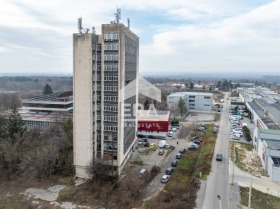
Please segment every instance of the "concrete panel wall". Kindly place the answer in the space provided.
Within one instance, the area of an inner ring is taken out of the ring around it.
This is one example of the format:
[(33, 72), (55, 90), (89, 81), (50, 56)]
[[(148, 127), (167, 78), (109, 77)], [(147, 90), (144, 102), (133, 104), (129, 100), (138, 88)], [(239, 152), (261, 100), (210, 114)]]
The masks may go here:
[(73, 73), (74, 83), (73, 81), (74, 108), (73, 112), (74, 120), (74, 128), (73, 132), (74, 136), (74, 164), (76, 168), (76, 176), (83, 178), (89, 178), (89, 169), (92, 163), (93, 155), (93, 130), (92, 123), (93, 125), (92, 112), (92, 56), (92, 34), (74, 34), (73, 39), (73, 46), (74, 50), (73, 55), (74, 56), (73, 61), (74, 72)]

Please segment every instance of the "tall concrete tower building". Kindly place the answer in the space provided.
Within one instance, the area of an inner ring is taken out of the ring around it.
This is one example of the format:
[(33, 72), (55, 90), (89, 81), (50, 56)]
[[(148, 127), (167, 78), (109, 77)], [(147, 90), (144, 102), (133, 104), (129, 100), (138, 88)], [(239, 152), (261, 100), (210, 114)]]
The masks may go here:
[(91, 170), (97, 163), (101, 163), (109, 168), (110, 172), (115, 175), (119, 175), (131, 154), (136, 138), (136, 118), (133, 107), (138, 103), (137, 88), (139, 45), (139, 38), (129, 28), (119, 22), (118, 17), (117, 20), (108, 24), (102, 24), (101, 29), (101, 34), (97, 35), (94, 30), (90, 33), (88, 29), (84, 29), (79, 25), (80, 32), (73, 35), (73, 65), (74, 69), (73, 78), (74, 85), (73, 89), (74, 97), (73, 111), (74, 119), (74, 163), (76, 171), (76, 176), (84, 178), (91, 178)]

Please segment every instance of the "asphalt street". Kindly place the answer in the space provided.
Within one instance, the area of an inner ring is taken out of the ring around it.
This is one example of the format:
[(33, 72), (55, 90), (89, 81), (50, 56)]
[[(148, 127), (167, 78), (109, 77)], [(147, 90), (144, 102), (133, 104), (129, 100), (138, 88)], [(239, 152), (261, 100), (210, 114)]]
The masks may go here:
[[(202, 208), (205, 209), (223, 209), (221, 208), (230, 209), (229, 196), (229, 154), (228, 150), (229, 150), (228, 146), (229, 132), (229, 128), (230, 124), (228, 119), (229, 115), (229, 104), (227, 99), (229, 95), (226, 92), (224, 107), (221, 115), (221, 119), (219, 124), (220, 126), (218, 134), (214, 153), (212, 161), (212, 169), (207, 179), (206, 186)], [(217, 162), (215, 158), (217, 153), (223, 154), (223, 162)]]

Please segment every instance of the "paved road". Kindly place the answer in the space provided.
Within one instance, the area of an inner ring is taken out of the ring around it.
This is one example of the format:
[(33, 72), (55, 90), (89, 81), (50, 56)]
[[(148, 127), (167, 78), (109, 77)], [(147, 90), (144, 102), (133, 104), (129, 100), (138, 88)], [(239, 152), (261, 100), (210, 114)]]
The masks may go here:
[[(164, 161), (161, 167), (161, 172), (151, 181), (147, 187), (146, 198), (149, 198), (153, 196), (156, 192), (161, 191), (161, 189), (166, 185), (160, 182), (160, 181), (165, 172), (168, 167), (171, 167), (171, 163), (174, 159), (175, 160), (176, 155), (178, 152), (180, 148), (186, 148), (188, 143), (187, 140), (180, 139), (176, 139), (176, 134), (173, 138), (173, 139), (168, 140), (171, 145), (175, 146), (175, 148)], [(179, 144), (177, 146), (177, 142), (178, 140)], [(175, 169), (176, 171), (176, 168)], [(171, 177), (172, 179), (172, 176)]]
[[(230, 208), (229, 197), (229, 155), (228, 151), (229, 127), (230, 126), (228, 118), (229, 112), (229, 105), (228, 100), (225, 100), (224, 106), (221, 117), (219, 131), (216, 143), (213, 160), (212, 161), (212, 170), (209, 175), (207, 179), (206, 187), (202, 209), (216, 209), (223, 208), (228, 209)], [(216, 162), (215, 157), (216, 153), (223, 153), (223, 162)], [(220, 203), (216, 195), (220, 195), (221, 198)], [(228, 97), (228, 93), (226, 93), (226, 98)], [(220, 206), (221, 203), (221, 208)]]

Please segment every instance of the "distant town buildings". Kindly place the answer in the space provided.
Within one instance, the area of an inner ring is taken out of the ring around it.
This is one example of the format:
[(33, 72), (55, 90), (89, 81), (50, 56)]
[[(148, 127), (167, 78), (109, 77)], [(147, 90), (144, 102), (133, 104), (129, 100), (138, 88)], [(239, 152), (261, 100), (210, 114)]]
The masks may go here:
[(261, 160), (263, 166), (273, 181), (280, 182), (280, 105), (279, 103), (280, 99), (280, 95), (274, 92), (267, 88), (259, 87), (252, 88), (237, 88), (241, 99), (244, 103), (247, 108), (251, 113), (251, 118), (255, 125), (255, 128), (253, 136), (253, 144), (254, 148), (257, 152)]
[(168, 109), (174, 111), (177, 109), (178, 109), (178, 103), (181, 97), (185, 102), (186, 106), (189, 112), (199, 111), (203, 111), (210, 112), (213, 110), (213, 93), (197, 92), (175, 92), (177, 93), (173, 93), (167, 96), (167, 103)]
[[(84, 178), (90, 177), (90, 169), (99, 162), (108, 166), (113, 175), (119, 175), (122, 169), (131, 155), (133, 146), (136, 140), (137, 122), (131, 106), (137, 104), (138, 100), (136, 85), (131, 89), (131, 85), (138, 76), (139, 38), (127, 27), (117, 21), (110, 24), (101, 24), (101, 35), (87, 32), (81, 32), (73, 35), (73, 43), (74, 51), (73, 55), (74, 69), (73, 76), (74, 84), (74, 163), (76, 170), (76, 176)], [(132, 115), (128, 119), (126, 115)]]

